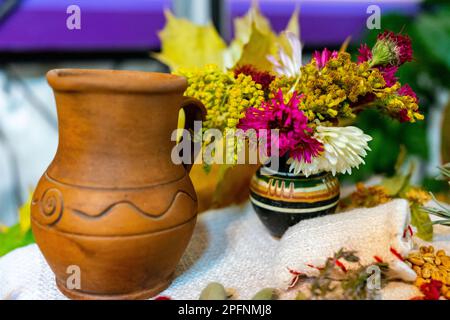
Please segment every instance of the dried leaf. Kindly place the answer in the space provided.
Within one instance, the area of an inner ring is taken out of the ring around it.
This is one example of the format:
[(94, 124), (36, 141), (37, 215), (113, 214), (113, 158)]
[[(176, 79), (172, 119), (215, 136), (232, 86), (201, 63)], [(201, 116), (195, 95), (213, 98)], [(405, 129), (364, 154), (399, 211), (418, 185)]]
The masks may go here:
[(343, 256), (344, 260), (345, 260), (349, 262), (358, 262), (360, 261), (359, 257), (358, 257), (354, 254), (353, 253), (349, 253), (349, 254)]
[(450, 162), (450, 101), (446, 106), (443, 112), (442, 126), (441, 131), (441, 152), (443, 163), (445, 163)]
[(289, 32), (294, 34), (299, 38), (300, 38), (300, 34), (299, 15), (299, 9), (297, 6), (289, 21), (284, 31), (279, 36), (279, 43), (288, 55), (292, 54), (292, 49), (286, 36), (286, 32)]
[(299, 17), (299, 13), (300, 11), (298, 6), (297, 6), (294, 11), (285, 29), (285, 31), (291, 32), (300, 37), (300, 30)]
[[(245, 16), (234, 19), (235, 33), (235, 37), (231, 43), (225, 55), (226, 65), (229, 69), (237, 65), (252, 64), (259, 69), (264, 70), (271, 70), (271, 66), (266, 57), (268, 55), (276, 52), (277, 37), (271, 26), (270, 21), (262, 15), (257, 5), (254, 3)], [(252, 58), (253, 54), (257, 54)]]
[(244, 45), (242, 53), (237, 65), (244, 65), (251, 64), (260, 70), (270, 71), (272, 69), (272, 65), (270, 61), (268, 61), (267, 56), (275, 53), (276, 49), (275, 42), (276, 44), (275, 38), (267, 34), (265, 34), (259, 31), (255, 23), (252, 26), (252, 32), (249, 41)]
[(381, 183), (381, 187), (382, 185), (386, 190), (388, 195), (392, 197), (397, 197), (410, 186), (410, 182), (412, 174), (414, 170), (414, 166), (411, 164), (406, 174), (397, 173), (397, 174), (393, 176), (388, 178), (384, 178)]
[(223, 68), (223, 54), (226, 48), (226, 44), (211, 23), (205, 26), (197, 25), (186, 19), (176, 17), (169, 11), (165, 10), (166, 24), (163, 30), (158, 33), (161, 40), (161, 53), (153, 53), (152, 56), (169, 66), (171, 70), (178, 69), (182, 67), (190, 68), (195, 67), (202, 67), (208, 64), (215, 64)]
[[(292, 52), (284, 31), (278, 36), (273, 30), (269, 20), (263, 16), (258, 7), (254, 4), (244, 17), (234, 19), (235, 31), (235, 38), (231, 43), (225, 54), (226, 67), (232, 68), (238, 65), (252, 64), (260, 70), (271, 71), (272, 66), (267, 59), (267, 55), (276, 55), (279, 45), (288, 53)], [(289, 21), (285, 30), (293, 33), (300, 37), (299, 18), (298, 20), (299, 11), (297, 7)]]
[(416, 227), (417, 231), (416, 235), (422, 239), (426, 241), (431, 241), (433, 237), (433, 226), (430, 218), (427, 212), (417, 205), (411, 205), (411, 221), (412, 225)]
[(295, 299), (296, 300), (306, 300), (308, 299), (306, 295), (306, 294), (301, 291), (298, 291), (296, 296)]
[(351, 40), (351, 36), (348, 36), (345, 40), (341, 45), (340, 49), (339, 50), (340, 53), (345, 52), (347, 51), (348, 45), (349, 45)]

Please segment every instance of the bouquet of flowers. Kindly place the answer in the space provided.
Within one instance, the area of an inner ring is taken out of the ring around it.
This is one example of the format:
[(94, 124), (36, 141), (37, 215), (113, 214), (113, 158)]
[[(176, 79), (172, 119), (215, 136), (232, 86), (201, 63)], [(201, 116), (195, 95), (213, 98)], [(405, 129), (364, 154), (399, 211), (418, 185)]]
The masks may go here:
[[(188, 88), (185, 94), (197, 98), (203, 102), (208, 112), (203, 126), (204, 130), (215, 128), (223, 131), (240, 129), (244, 131), (256, 130), (258, 136), (262, 129), (270, 130), (278, 128), (279, 136), (266, 139), (266, 150), (270, 151), (276, 137), (275, 144), (281, 157), (287, 157), (291, 172), (308, 176), (325, 171), (335, 173), (351, 173), (352, 169), (364, 163), (364, 158), (370, 149), (368, 145), (371, 137), (355, 126), (341, 126), (347, 120), (355, 118), (359, 112), (370, 108), (375, 109), (401, 122), (414, 122), (425, 117), (419, 112), (418, 99), (408, 84), (401, 85), (396, 76), (396, 72), (403, 64), (413, 60), (411, 42), (408, 36), (387, 31), (379, 34), (376, 44), (371, 48), (362, 43), (356, 62), (352, 60), (350, 54), (343, 50), (339, 52), (326, 49), (314, 52), (312, 60), (302, 66), (302, 46), (298, 36), (293, 32), (287, 31), (281, 35), (287, 40), (286, 45), (278, 44), (278, 53), (271, 55), (266, 55), (271, 67), (264, 69), (250, 63), (236, 65), (230, 69), (211, 64), (202, 67), (180, 68), (174, 73), (185, 76), (188, 80)], [(212, 142), (206, 138), (203, 142), (207, 145)]]

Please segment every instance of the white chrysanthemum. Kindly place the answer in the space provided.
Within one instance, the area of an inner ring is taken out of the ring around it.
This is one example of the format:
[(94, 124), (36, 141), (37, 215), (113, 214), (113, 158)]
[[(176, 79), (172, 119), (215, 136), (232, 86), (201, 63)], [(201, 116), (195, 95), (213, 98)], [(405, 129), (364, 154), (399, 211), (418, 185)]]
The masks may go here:
[(280, 46), (278, 51), (279, 59), (271, 55), (266, 58), (272, 63), (274, 67), (274, 71), (279, 75), (284, 75), (290, 77), (300, 77), (300, 70), (302, 63), (302, 45), (295, 33), (289, 32), (284, 32), (291, 48), (291, 56)]
[(337, 173), (347, 173), (351, 174), (352, 168), (359, 168), (360, 165), (365, 163), (363, 159), (370, 149), (367, 143), (373, 139), (364, 133), (361, 129), (352, 126), (342, 127), (333, 127), (317, 126), (314, 137), (323, 144), (324, 150), (320, 156), (313, 158), (311, 163), (307, 163), (290, 158), (288, 162), (290, 165), (290, 171), (296, 174), (302, 173), (306, 176), (319, 173), (323, 171), (332, 172), (333, 176)]

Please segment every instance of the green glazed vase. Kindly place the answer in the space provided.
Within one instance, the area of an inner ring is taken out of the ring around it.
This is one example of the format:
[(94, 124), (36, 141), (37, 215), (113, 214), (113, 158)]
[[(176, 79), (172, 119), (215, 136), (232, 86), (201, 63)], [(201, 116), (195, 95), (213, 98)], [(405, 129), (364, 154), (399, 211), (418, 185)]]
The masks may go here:
[(280, 158), (280, 167), (278, 171), (274, 171), (266, 167), (262, 167), (257, 170), (250, 183), (250, 200), (257, 214), (262, 222), (272, 235), (276, 237), (281, 237), (288, 228), (302, 220), (334, 213), (338, 204), (340, 195), (340, 187), (339, 180), (329, 172), (325, 172), (314, 175), (306, 176), (289, 173), (289, 166)]

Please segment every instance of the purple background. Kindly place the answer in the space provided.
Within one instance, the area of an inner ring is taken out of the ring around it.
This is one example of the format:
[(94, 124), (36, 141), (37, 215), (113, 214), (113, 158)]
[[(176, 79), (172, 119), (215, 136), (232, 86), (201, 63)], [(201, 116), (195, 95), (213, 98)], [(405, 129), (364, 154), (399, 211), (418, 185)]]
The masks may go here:
[[(124, 50), (147, 50), (159, 48), (159, 42), (156, 32), (164, 27), (163, 8), (171, 8), (171, 0), (28, 0), (22, 0), (21, 6), (0, 25), (0, 51), (31, 51)], [(383, 14), (394, 10), (412, 14), (418, 11), (418, 1), (392, 1), (386, 2), (370, 1), (309, 0), (305, 1), (285, 0), (260, 0), (260, 8), (271, 20), (275, 29), (279, 31), (283, 29), (296, 5), (301, 4), (301, 23), (302, 41), (307, 45), (325, 44), (338, 45), (350, 34), (355, 40), (364, 30), (367, 16), (366, 9), (372, 3), (379, 3)], [(67, 14), (66, 8), (73, 3), (81, 7), (81, 30), (67, 30), (66, 25)], [(249, 9), (250, 0), (228, 0), (228, 7), (231, 18), (242, 15)]]

